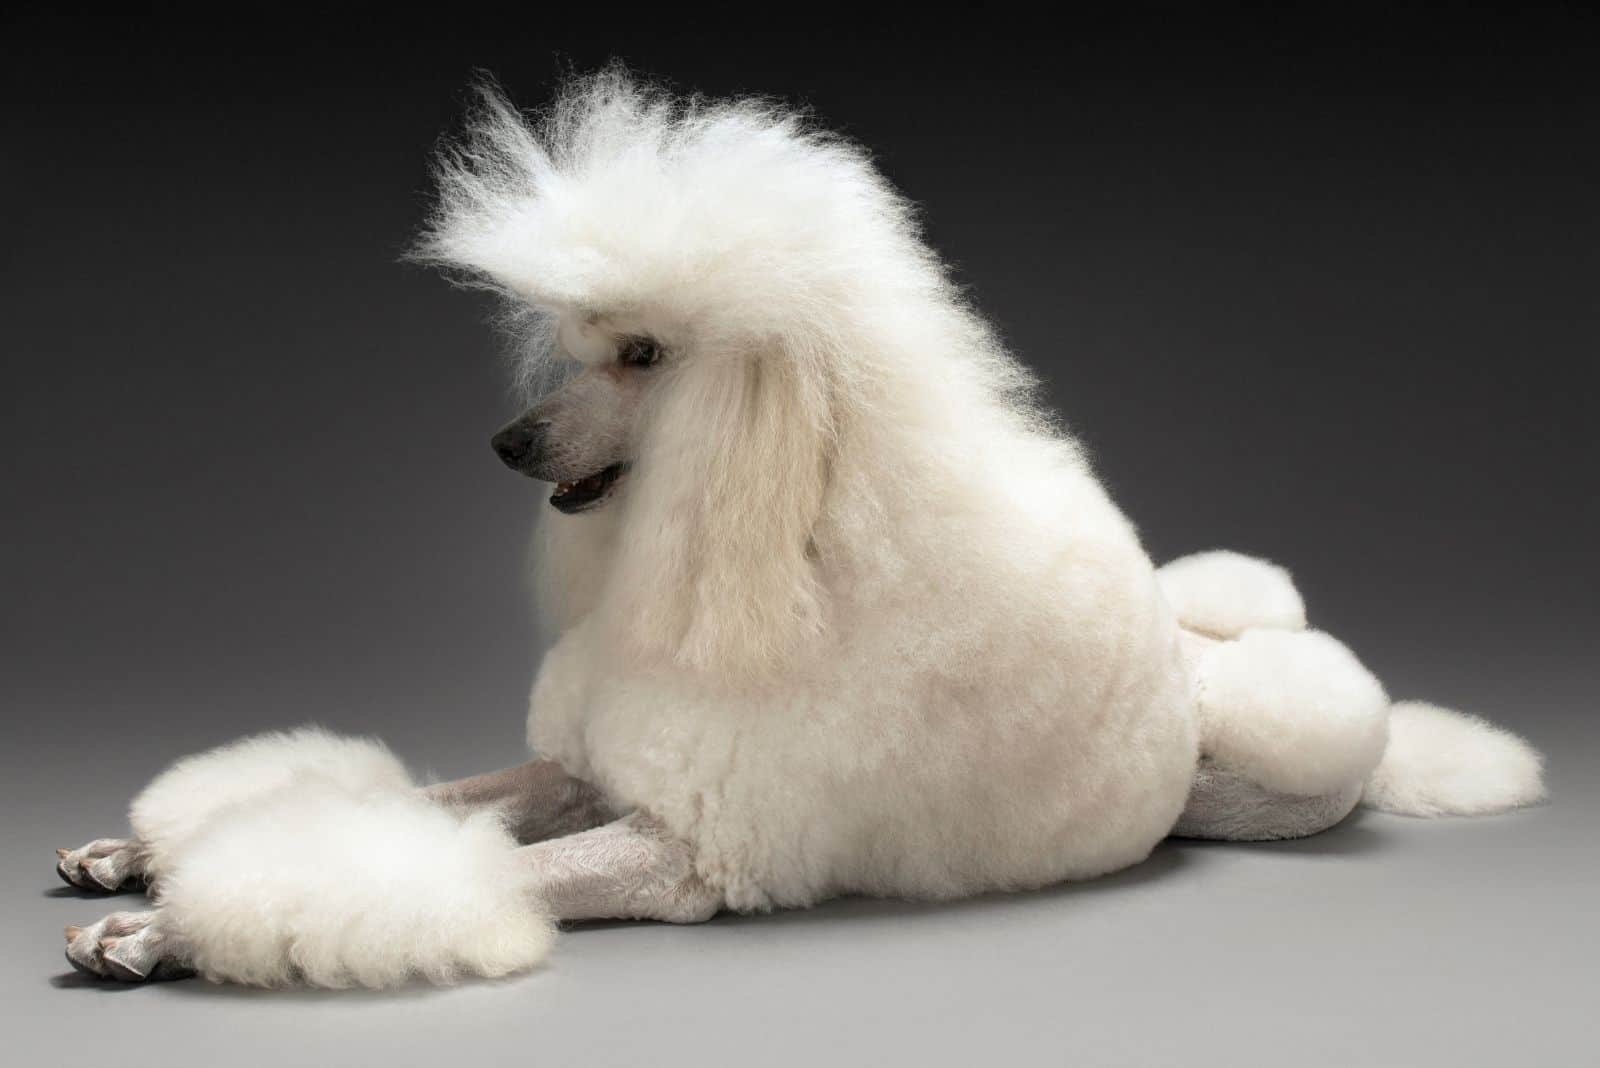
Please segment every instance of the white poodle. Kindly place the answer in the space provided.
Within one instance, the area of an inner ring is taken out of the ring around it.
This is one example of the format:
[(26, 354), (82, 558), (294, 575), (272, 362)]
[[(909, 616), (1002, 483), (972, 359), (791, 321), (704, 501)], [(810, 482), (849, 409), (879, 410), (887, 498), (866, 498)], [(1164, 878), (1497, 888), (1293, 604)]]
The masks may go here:
[(697, 922), (725, 909), (798, 908), (841, 893), (946, 898), (1095, 877), (1140, 862), (1165, 835), (1261, 840), (1310, 834), (1339, 822), (1358, 801), (1413, 815), (1497, 812), (1541, 797), (1540, 757), (1521, 740), (1462, 714), (1420, 704), (1395, 704), (1343, 644), (1306, 626), (1302, 602), (1284, 570), (1228, 552), (1202, 553), (1156, 569), (1075, 444), (1032, 405), (1029, 379), (920, 238), (912, 210), (857, 148), (765, 103), (676, 101), (611, 71), (577, 84), (533, 126), (489, 92), (466, 138), (441, 161), (441, 198), (419, 254), (505, 296), (526, 336), (525, 380), (546, 393), (494, 440), (506, 464), (553, 487), (539, 555), (542, 603), (555, 637), (532, 694), (528, 739), (544, 760), (462, 782), (417, 789), (381, 745), (308, 731), (257, 738), (177, 763), (132, 804), (133, 837), (62, 852), (60, 873), (79, 887), (152, 886), (160, 907), (68, 930), (68, 959), (87, 971), (129, 980), (188, 974), (249, 983), (383, 984), (507, 973), (533, 964), (547, 948), (552, 921), (615, 916)]

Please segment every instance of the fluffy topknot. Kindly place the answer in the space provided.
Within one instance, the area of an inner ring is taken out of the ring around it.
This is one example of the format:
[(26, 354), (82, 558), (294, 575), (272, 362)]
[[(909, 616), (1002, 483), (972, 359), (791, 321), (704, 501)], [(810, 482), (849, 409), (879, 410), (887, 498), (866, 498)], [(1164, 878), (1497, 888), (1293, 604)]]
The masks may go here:
[(805, 349), (857, 332), (846, 320), (882, 300), (932, 299), (948, 305), (955, 297), (938, 262), (919, 240), (912, 207), (877, 172), (862, 148), (808, 126), (800, 115), (765, 101), (680, 98), (638, 81), (616, 66), (570, 81), (546, 110), (524, 118), (492, 84), (481, 85), (463, 136), (443, 148), (437, 161), (438, 200), (413, 255), (510, 298), (535, 342), (549, 337), (551, 315), (651, 311), (667, 314), (700, 337), (720, 341), (775, 338)]

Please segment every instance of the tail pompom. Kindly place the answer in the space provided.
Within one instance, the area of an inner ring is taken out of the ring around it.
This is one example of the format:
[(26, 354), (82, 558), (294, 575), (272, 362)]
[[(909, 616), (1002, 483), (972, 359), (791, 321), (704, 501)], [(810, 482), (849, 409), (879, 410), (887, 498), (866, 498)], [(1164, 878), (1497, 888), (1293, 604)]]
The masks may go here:
[(324, 987), (392, 987), (417, 977), (444, 984), (468, 975), (498, 977), (530, 967), (544, 956), (553, 938), (553, 924), (527, 892), (514, 841), (493, 812), (460, 815), (410, 792), (358, 792), (324, 779), (298, 782), (223, 813), (183, 845), (163, 883), (161, 919), (192, 965), (206, 978), (263, 986), (302, 982)]
[(1546, 797), (1541, 754), (1521, 738), (1477, 717), (1421, 702), (1399, 702), (1390, 709), (1388, 745), (1364, 791), (1363, 804), (1384, 811), (1411, 816), (1478, 815), (1497, 813), (1536, 802)]
[(1157, 571), (1158, 580), (1182, 627), (1216, 638), (1235, 638), (1251, 627), (1295, 631), (1306, 628), (1306, 614), (1303, 601), (1288, 571), (1268, 561), (1225, 550), (1215, 550), (1188, 555), (1169, 562)]

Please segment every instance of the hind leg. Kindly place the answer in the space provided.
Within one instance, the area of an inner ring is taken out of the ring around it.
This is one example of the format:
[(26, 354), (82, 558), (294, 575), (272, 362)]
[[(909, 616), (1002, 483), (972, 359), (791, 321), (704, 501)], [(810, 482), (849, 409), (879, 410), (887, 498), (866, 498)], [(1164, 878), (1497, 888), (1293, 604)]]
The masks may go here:
[(1386, 744), (1389, 701), (1380, 684), (1342, 644), (1321, 631), (1248, 630), (1236, 640), (1210, 642), (1191, 657), (1202, 756), (1273, 793), (1304, 797), (1341, 795), (1353, 785), (1364, 783), (1377, 765)]
[(1240, 774), (1202, 758), (1185, 809), (1170, 834), (1176, 837), (1246, 841), (1263, 841), (1306, 837), (1327, 829), (1342, 821), (1361, 799), (1363, 784), (1357, 780), (1342, 790), (1327, 794), (1299, 795), (1270, 791)]
[(1267, 562), (1227, 552), (1210, 552), (1175, 560), (1157, 573), (1181, 626), (1182, 651), (1193, 681), (1202, 754), (1187, 806), (1172, 833), (1188, 837), (1263, 840), (1307, 836), (1338, 823), (1354, 806), (1385, 749), (1389, 702), (1378, 682), (1342, 644), (1324, 633), (1306, 629), (1304, 605), (1287, 572)]
[(1183, 650), (1193, 678), (1201, 733), (1201, 757), (1185, 810), (1171, 833), (1181, 837), (1241, 840), (1268, 840), (1301, 837), (1319, 832), (1341, 821), (1360, 800), (1365, 783), (1382, 753), (1387, 733), (1388, 701), (1380, 685), (1340, 643), (1319, 632), (1253, 629), (1230, 641), (1183, 631)]

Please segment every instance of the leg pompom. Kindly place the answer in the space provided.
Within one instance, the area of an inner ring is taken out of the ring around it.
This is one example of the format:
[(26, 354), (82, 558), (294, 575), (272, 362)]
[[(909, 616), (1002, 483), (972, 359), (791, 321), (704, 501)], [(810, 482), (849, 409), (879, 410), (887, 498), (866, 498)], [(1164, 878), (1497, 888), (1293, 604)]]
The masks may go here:
[(1251, 628), (1303, 630), (1307, 624), (1304, 604), (1287, 570), (1269, 562), (1223, 549), (1189, 555), (1170, 562), (1157, 570), (1158, 582), (1183, 627), (1217, 638), (1234, 638)]
[(407, 789), (412, 783), (403, 766), (383, 744), (373, 739), (340, 737), (314, 727), (251, 736), (178, 761), (150, 783), (131, 803), (129, 817), (144, 854), (144, 870), (153, 881), (162, 878), (175, 853), (213, 818), (236, 805), (267, 795), (292, 783), (316, 781), (337, 783), (353, 792)]
[(1249, 630), (1236, 641), (1219, 642), (1200, 655), (1196, 673), (1202, 753), (1220, 767), (1236, 772), (1267, 790), (1303, 796), (1335, 794), (1367, 779), (1383, 754), (1387, 735), (1388, 700), (1380, 684), (1341, 643), (1324, 633), (1311, 631)]
[(410, 793), (358, 793), (325, 781), (295, 783), (249, 805), (234, 808), (203, 829), (179, 851), (163, 884), (161, 925), (188, 963), (208, 979), (266, 986), (303, 982), (320, 986), (392, 986), (418, 977), (443, 984), (466, 976), (498, 977), (530, 967), (546, 954), (553, 926), (526, 889), (513, 840), (491, 812), (464, 817)]

